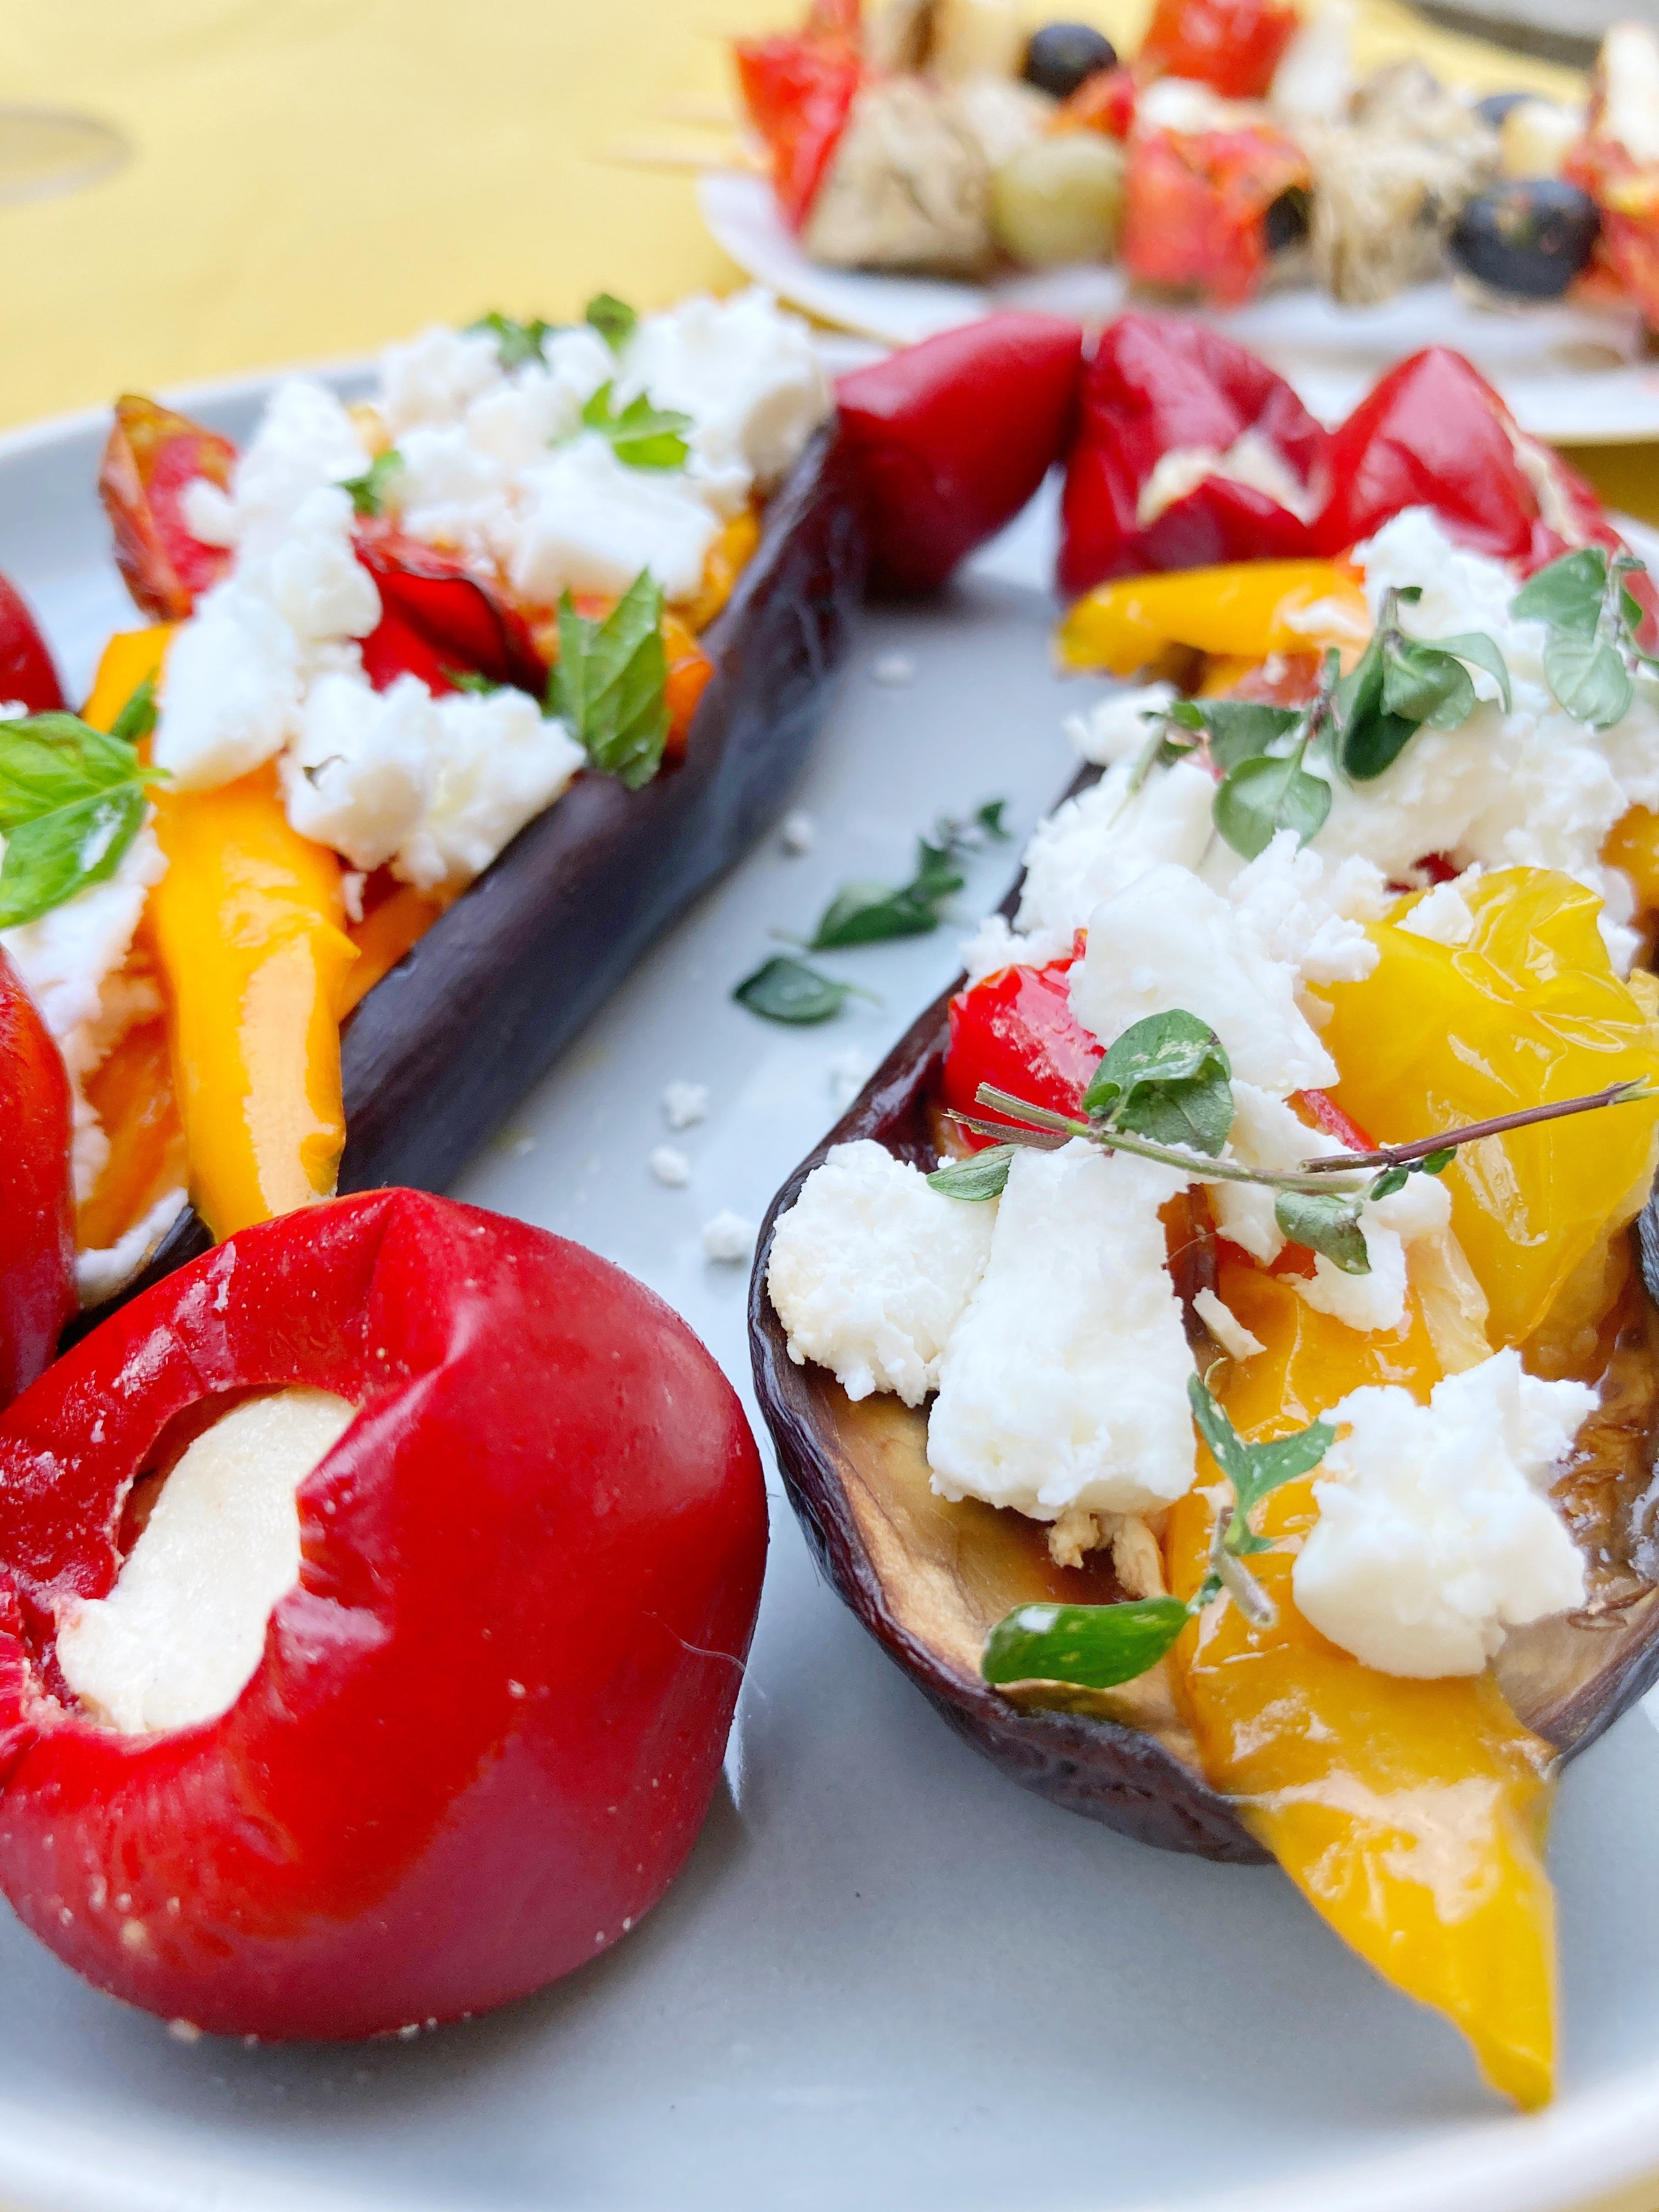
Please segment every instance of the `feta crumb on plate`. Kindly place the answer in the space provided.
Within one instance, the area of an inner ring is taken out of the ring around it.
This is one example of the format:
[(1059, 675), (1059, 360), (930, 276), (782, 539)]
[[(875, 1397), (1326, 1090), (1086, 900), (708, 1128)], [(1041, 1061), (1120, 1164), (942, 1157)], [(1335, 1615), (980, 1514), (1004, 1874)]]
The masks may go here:
[(812, 851), (816, 843), (817, 831), (812, 817), (803, 810), (794, 809), (786, 814), (780, 827), (780, 841), (785, 852), (792, 857), (804, 856)]
[(1166, 1237), (1158, 1209), (1185, 1185), (1181, 1173), (1121, 1152), (1109, 1158), (1080, 1139), (1055, 1152), (1017, 1151), (996, 1212), (983, 1277), (945, 1348), (927, 1436), (933, 1489), (951, 1500), (971, 1496), (1048, 1521), (1074, 1505), (1093, 1512), (1144, 1513), (1183, 1495), (1194, 1478), (1194, 1446), (1186, 1388), (1193, 1367), (1178, 1300), (1165, 1265)]
[(1512, 1348), (1437, 1384), (1425, 1407), (1401, 1386), (1366, 1387), (1352, 1393), (1322, 1417), (1340, 1431), (1313, 1491), (1321, 1515), (1297, 1557), (1291, 1582), (1298, 1608), (1321, 1633), (1369, 1665), (1390, 1674), (1425, 1678), (1480, 1673), (1508, 1630), (1583, 1603), (1583, 1559), (1547, 1495), (1550, 1474), (1565, 1456), (1598, 1394), (1581, 1382), (1544, 1381), (1528, 1375)]
[(768, 1291), (787, 1332), (789, 1355), (799, 1364), (810, 1359), (828, 1367), (854, 1400), (881, 1389), (895, 1391), (907, 1405), (918, 1406), (938, 1382), (940, 1357), (985, 1268), (999, 1201), (966, 1203), (936, 1193), (919, 1170), (867, 1139), (834, 1147), (777, 1223), (768, 1267)]
[(888, 653), (877, 656), (871, 665), (870, 672), (872, 682), (884, 688), (905, 688), (915, 680), (916, 665), (910, 657), (900, 653)]
[(737, 1264), (746, 1261), (752, 1252), (757, 1234), (756, 1224), (730, 1209), (724, 1209), (703, 1224), (701, 1234), (705, 1256), (719, 1263)]
[(689, 1157), (684, 1151), (667, 1144), (654, 1147), (649, 1155), (647, 1164), (651, 1173), (659, 1182), (669, 1188), (683, 1188), (690, 1181), (691, 1165)]
[(678, 1078), (666, 1085), (662, 1097), (662, 1109), (670, 1127), (678, 1130), (695, 1126), (705, 1119), (709, 1110), (709, 1086)]

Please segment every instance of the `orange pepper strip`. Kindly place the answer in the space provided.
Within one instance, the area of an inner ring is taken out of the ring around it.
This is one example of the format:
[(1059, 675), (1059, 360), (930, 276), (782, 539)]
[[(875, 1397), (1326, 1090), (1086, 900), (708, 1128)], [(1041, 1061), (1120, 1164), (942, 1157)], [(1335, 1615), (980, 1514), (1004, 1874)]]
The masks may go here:
[(184, 1134), (173, 1087), (167, 1022), (158, 1018), (131, 1029), (84, 1082), (84, 1091), (108, 1138), (111, 1151), (93, 1188), (77, 1210), (76, 1242), (82, 1251), (112, 1248), (169, 1192), (183, 1187), (187, 1178)]
[(1602, 847), (1601, 858), (1605, 863), (1620, 868), (1631, 879), (1636, 891), (1638, 911), (1650, 914), (1659, 909), (1659, 814), (1642, 806), (1632, 806), (1613, 826)]
[[(1253, 1630), (1229, 1600), (1212, 1606), (1183, 1632), (1175, 1659), (1207, 1774), (1334, 1931), (1397, 1988), (1444, 2013), (1468, 2038), (1486, 2080), (1526, 2109), (1547, 2102), (1553, 2087), (1553, 1899), (1540, 1855), (1550, 1799), (1550, 1748), (1516, 1721), (1492, 1677), (1406, 1680), (1370, 1669), (1316, 1633), (1297, 1611), (1290, 1584), (1296, 1552), (1316, 1516), (1311, 1475), (1281, 1487), (1259, 1510), (1260, 1530), (1279, 1546), (1249, 1563), (1279, 1610), (1275, 1626)], [(1242, 1436), (1256, 1441), (1300, 1429), (1360, 1385), (1399, 1382), (1424, 1401), (1441, 1372), (1416, 1306), (1397, 1336), (1363, 1335), (1307, 1305), (1291, 1284), (1243, 1264), (1224, 1264), (1218, 1294), (1265, 1348), (1244, 1364), (1225, 1363), (1211, 1382)], [(1200, 1449), (1199, 1487), (1171, 1510), (1166, 1540), (1172, 1590), (1188, 1597), (1205, 1573), (1215, 1505), (1201, 1491), (1218, 1480), (1212, 1461)]]
[(740, 574), (757, 548), (760, 534), (759, 516), (750, 506), (727, 522), (714, 539), (706, 556), (702, 577), (696, 597), (678, 610), (686, 627), (695, 635), (707, 628), (727, 604)]
[(398, 886), (347, 930), (359, 956), (343, 978), (337, 1012), (342, 1022), (378, 982), (398, 964), (447, 908), (456, 895), (451, 891), (422, 892), (408, 884)]
[(1296, 653), (1334, 645), (1351, 656), (1364, 647), (1372, 626), (1364, 592), (1346, 563), (1305, 560), (1238, 563), (1148, 575), (1103, 584), (1080, 599), (1061, 621), (1056, 646), (1062, 665), (1126, 678), (1163, 659), (1171, 646), (1241, 660), (1259, 661), (1275, 653)]

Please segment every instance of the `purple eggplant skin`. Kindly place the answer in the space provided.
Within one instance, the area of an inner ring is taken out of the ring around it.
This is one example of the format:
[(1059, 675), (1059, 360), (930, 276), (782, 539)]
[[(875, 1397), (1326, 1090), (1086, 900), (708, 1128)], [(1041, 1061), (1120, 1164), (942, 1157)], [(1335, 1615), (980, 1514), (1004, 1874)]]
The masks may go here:
[[(912, 1592), (893, 1586), (892, 1560), (912, 1565), (913, 1498), (890, 1481), (895, 1429), (920, 1421), (889, 1398), (852, 1406), (828, 1370), (793, 1363), (765, 1283), (775, 1225), (833, 1146), (870, 1137), (924, 1171), (937, 1164), (933, 1110), (949, 1035), (948, 1004), (962, 977), (913, 1024), (852, 1107), (778, 1192), (760, 1231), (748, 1316), (755, 1385), (792, 1504), (820, 1568), (840, 1597), (958, 1732), (1007, 1777), (1063, 1807), (1150, 1844), (1240, 1863), (1266, 1860), (1226, 1800), (1206, 1783), (1178, 1728), (1160, 1737), (1094, 1711), (1049, 1710), (991, 1690), (962, 1638), (918, 1632), (944, 1617), (934, 1594), (943, 1578), (980, 1595), (1000, 1586), (1017, 1517), (976, 1507), (941, 1509), (963, 1517), (946, 1548), (933, 1543)], [(1645, 1295), (1622, 1334), (1602, 1385), (1603, 1401), (1552, 1493), (1588, 1561), (1591, 1601), (1583, 1613), (1511, 1632), (1497, 1664), (1498, 1680), (1516, 1715), (1567, 1759), (1589, 1745), (1659, 1680), (1659, 1195), (1632, 1226), (1633, 1253)], [(1021, 1589), (1018, 1600), (1061, 1595), (1075, 1601), (1109, 1601), (1122, 1594), (1102, 1566), (1096, 1588)], [(886, 1547), (890, 1571), (884, 1577), (875, 1555), (878, 1541)], [(862, 1517), (849, 1491), (866, 1490)]]
[[(760, 542), (726, 607), (701, 639), (717, 670), (697, 706), (684, 761), (633, 793), (611, 775), (584, 772), (556, 804), (532, 823), (362, 1002), (343, 1031), (343, 1077), (348, 1134), (337, 1187), (342, 1194), (395, 1185), (441, 1191), (538, 1080), (653, 943), (780, 816), (824, 718), (862, 600), (868, 553), (848, 462), (830, 424), (818, 433), (766, 508)], [(65, 1341), (211, 1246), (205, 1224), (186, 1211), (139, 1275), (112, 1299), (72, 1322)]]

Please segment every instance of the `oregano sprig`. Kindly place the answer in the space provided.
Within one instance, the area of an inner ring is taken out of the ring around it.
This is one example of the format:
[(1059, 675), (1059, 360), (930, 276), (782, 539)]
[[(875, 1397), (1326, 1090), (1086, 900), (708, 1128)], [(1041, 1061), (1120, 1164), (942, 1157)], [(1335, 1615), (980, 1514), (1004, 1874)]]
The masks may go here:
[(1585, 546), (1562, 556), (1537, 572), (1511, 602), (1512, 615), (1545, 624), (1544, 668), (1553, 695), (1567, 713), (1598, 729), (1609, 726), (1627, 714), (1634, 697), (1633, 671), (1659, 665), (1635, 643), (1644, 611), (1625, 580), (1646, 565), (1626, 550), (1610, 556), (1601, 546)]
[(1386, 592), (1374, 634), (1355, 669), (1336, 684), (1331, 750), (1334, 765), (1352, 782), (1373, 781), (1390, 767), (1420, 727), (1454, 730), (1468, 719), (1479, 704), (1468, 666), (1477, 666), (1495, 678), (1506, 712), (1513, 702), (1508, 668), (1496, 641), (1484, 633), (1467, 633), (1434, 641), (1415, 640), (1400, 624), (1400, 606), (1420, 600), (1420, 587), (1410, 586)]

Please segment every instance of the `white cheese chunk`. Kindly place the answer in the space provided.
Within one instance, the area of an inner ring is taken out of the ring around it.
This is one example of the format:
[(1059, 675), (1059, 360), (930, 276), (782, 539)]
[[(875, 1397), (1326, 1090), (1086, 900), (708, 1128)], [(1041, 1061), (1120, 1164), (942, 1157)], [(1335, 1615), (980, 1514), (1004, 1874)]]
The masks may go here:
[(430, 725), (435, 748), (430, 796), (419, 826), (402, 842), (392, 862), (393, 873), (422, 889), (471, 879), (483, 872), (522, 828), (562, 793), (587, 758), (561, 720), (544, 718), (536, 702), (517, 690), (503, 689), (488, 694), (455, 693), (435, 701)]
[(708, 1117), (711, 1094), (708, 1085), (678, 1078), (666, 1084), (662, 1097), (662, 1110), (670, 1128), (679, 1130), (698, 1125)]
[(349, 1427), (356, 1408), (326, 1392), (295, 1389), (250, 1400), (233, 1408), (190, 1445), (171, 1472), (108, 1596), (68, 1602), (58, 1618), (57, 1650), (66, 1682), (94, 1717), (126, 1735), (184, 1728), (216, 1719), (235, 1702), (259, 1664), (271, 1609), (297, 1582), (301, 1561), (296, 1491)]
[[(1300, 983), (1326, 984), (1340, 981), (1362, 981), (1374, 971), (1380, 955), (1363, 924), (1382, 918), (1390, 903), (1382, 872), (1361, 856), (1331, 861), (1315, 850), (1301, 847), (1293, 830), (1279, 831), (1265, 849), (1233, 877), (1226, 890), (1243, 927), (1268, 957), (1294, 966)], [(1310, 1003), (1300, 999), (1304, 1012), (1315, 1018)]]
[(301, 684), (300, 648), (293, 631), (267, 600), (233, 576), (209, 591), (172, 641), (153, 745), (153, 758), (180, 789), (210, 789), (248, 773), (280, 751), (298, 708)]
[(1237, 1362), (1243, 1363), (1265, 1349), (1262, 1342), (1237, 1316), (1212, 1289), (1202, 1285), (1193, 1297), (1194, 1310), (1208, 1328), (1224, 1351)]
[(1178, 1173), (1125, 1154), (1106, 1156), (1080, 1139), (1055, 1152), (1017, 1152), (998, 1208), (983, 1278), (945, 1346), (927, 1437), (933, 1489), (951, 1500), (971, 1496), (1048, 1521), (1074, 1505), (1091, 1512), (1144, 1513), (1184, 1494), (1194, 1477), (1194, 1447), (1186, 1390), (1192, 1367), (1178, 1300), (1165, 1266), (1165, 1234), (1157, 1210), (1183, 1185)]
[(1067, 717), (1065, 730), (1082, 759), (1105, 767), (1124, 761), (1133, 763), (1145, 748), (1153, 725), (1176, 697), (1174, 685), (1160, 682), (1144, 686), (1115, 690), (1085, 714)]
[(82, 1309), (97, 1305), (130, 1282), (153, 1254), (187, 1204), (187, 1192), (181, 1187), (167, 1193), (111, 1247), (82, 1249), (76, 1256), (76, 1289)]
[(1078, 1018), (1107, 1047), (1131, 1024), (1148, 1016), (1181, 1007), (1209, 1024), (1225, 1047), (1237, 1077), (1279, 1095), (1334, 1083), (1338, 1071), (1296, 1002), (1297, 970), (1261, 951), (1251, 933), (1241, 929), (1231, 903), (1182, 866), (1163, 862), (1095, 907), (1088, 918), (1086, 953), (1071, 971), (1071, 1004)]
[[(273, 394), (251, 441), (240, 456), (231, 478), (234, 538), (254, 550), (266, 550), (284, 536), (290, 519), (315, 490), (346, 482), (366, 471), (371, 459), (362, 434), (337, 394), (309, 379), (297, 378), (284, 381)], [(206, 506), (210, 520), (214, 515), (213, 501), (194, 494), (198, 514)], [(230, 518), (217, 515), (222, 529)]]
[(1451, 949), (1467, 943), (1475, 929), (1474, 917), (1461, 887), (1465, 878), (1454, 878), (1437, 885), (1413, 905), (1399, 925), (1403, 932)]
[(671, 600), (690, 599), (699, 587), (707, 554), (720, 526), (715, 512), (680, 473), (629, 466), (619, 460), (607, 441), (586, 433), (522, 475), (526, 503), (510, 563), (513, 585), (529, 598), (551, 605), (564, 590), (620, 594), (647, 568)]
[(692, 416), (691, 450), (706, 466), (718, 472), (735, 466), (765, 489), (786, 475), (831, 406), (829, 386), (811, 331), (800, 318), (780, 308), (769, 295), (752, 288), (722, 301), (701, 295), (640, 323), (623, 351), (615, 397), (618, 407), (644, 392), (657, 407)]
[(361, 871), (374, 870), (388, 860), (415, 832), (425, 809), (444, 741), (437, 711), (427, 688), (412, 676), (400, 676), (385, 694), (376, 694), (362, 677), (334, 671), (314, 682), (300, 712), (297, 738), (282, 759), (282, 781), (289, 822), (301, 835), (331, 846)]
[(1185, 761), (1147, 779), (1136, 793), (1128, 791), (1133, 763), (1121, 760), (1091, 789), (1065, 803), (1036, 830), (1028, 846), (1017, 925), (1020, 933), (1040, 935), (1057, 951), (1070, 949), (1074, 931), (1086, 926), (1095, 908), (1164, 862), (1176, 864), (1182, 872), (1196, 868), (1212, 838), (1213, 784), (1206, 773)]
[(747, 1261), (752, 1253), (757, 1231), (754, 1222), (728, 1208), (724, 1209), (702, 1225), (701, 1240), (706, 1258), (720, 1264), (738, 1265)]
[(920, 1171), (870, 1139), (834, 1147), (777, 1224), (768, 1267), (768, 1291), (785, 1328), (791, 1359), (828, 1366), (854, 1400), (890, 1389), (915, 1407), (938, 1382), (940, 1357), (984, 1271), (1000, 1202), (954, 1200), (934, 1191)]
[(489, 331), (470, 332), (434, 325), (410, 340), (387, 348), (380, 356), (380, 410), (395, 441), (416, 425), (454, 422), (481, 395), (497, 387), (502, 380), (496, 341)]
[(1314, 1488), (1321, 1516), (1297, 1558), (1291, 1583), (1298, 1608), (1319, 1632), (1368, 1665), (1390, 1674), (1425, 1678), (1480, 1673), (1508, 1630), (1582, 1604), (1585, 1590), (1583, 1560), (1546, 1494), (1551, 1472), (1564, 1458), (1597, 1395), (1580, 1382), (1543, 1381), (1527, 1375), (1513, 1349), (1437, 1383), (1425, 1408), (1399, 1386), (1357, 1389), (1323, 1416), (1342, 1431)]
[(255, 557), (246, 554), (238, 565), (238, 587), (255, 591), (264, 598), (304, 648), (328, 641), (367, 636), (380, 620), (381, 605), (374, 579), (356, 559), (352, 540), (353, 510), (349, 495), (337, 486), (325, 486), (310, 492), (292, 511), (281, 541)]

